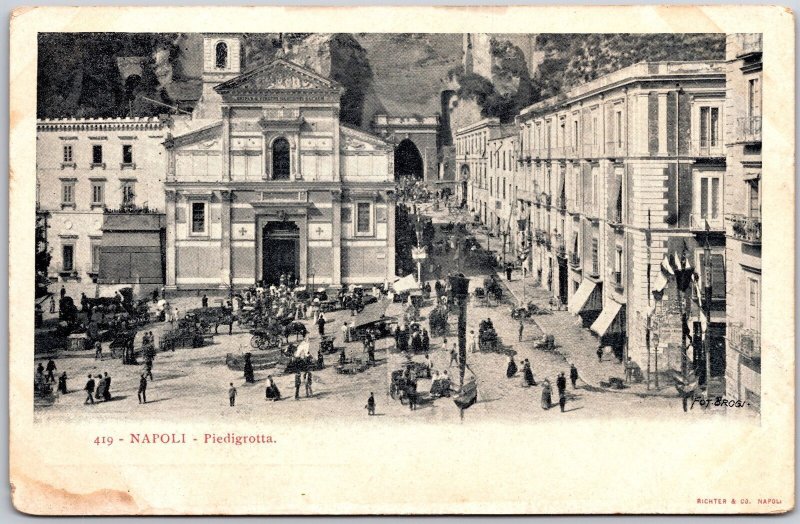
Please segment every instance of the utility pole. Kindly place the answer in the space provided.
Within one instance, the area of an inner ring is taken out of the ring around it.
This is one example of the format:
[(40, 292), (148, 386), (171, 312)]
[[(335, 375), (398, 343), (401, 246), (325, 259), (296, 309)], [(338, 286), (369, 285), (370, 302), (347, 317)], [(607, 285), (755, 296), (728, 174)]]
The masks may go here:
[(650, 389), (651, 378), (650, 374), (651, 370), (651, 331), (652, 313), (650, 312), (651, 294), (651, 287), (650, 283), (651, 279), (650, 275), (651, 269), (651, 213), (649, 208), (648, 211), (648, 226), (645, 235), (647, 255), (647, 286), (648, 308), (646, 323), (646, 338), (647, 360), (647, 389)]

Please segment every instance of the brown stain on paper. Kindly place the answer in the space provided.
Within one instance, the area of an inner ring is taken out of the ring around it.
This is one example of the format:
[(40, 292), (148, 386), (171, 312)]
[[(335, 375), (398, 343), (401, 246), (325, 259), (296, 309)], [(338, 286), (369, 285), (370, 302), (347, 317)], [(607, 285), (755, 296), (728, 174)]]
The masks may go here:
[(12, 504), (17, 511), (32, 515), (103, 515), (142, 514), (142, 508), (138, 507), (130, 493), (125, 491), (106, 489), (102, 489), (83, 494), (73, 493), (30, 478), (23, 475), (16, 475), (11, 484), (11, 492)]

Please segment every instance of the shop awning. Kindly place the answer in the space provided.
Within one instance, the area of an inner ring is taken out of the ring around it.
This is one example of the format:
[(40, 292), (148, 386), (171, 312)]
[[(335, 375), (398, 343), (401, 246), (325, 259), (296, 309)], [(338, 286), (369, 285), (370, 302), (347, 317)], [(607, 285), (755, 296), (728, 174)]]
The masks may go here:
[(413, 273), (406, 276), (401, 278), (392, 284), (392, 287), (395, 292), (400, 293), (414, 289), (418, 289), (418, 285)]
[(609, 328), (616, 318), (622, 306), (618, 303), (610, 299), (607, 304), (603, 309), (601, 313), (595, 321), (590, 327), (591, 331), (601, 337), (606, 334)]
[(386, 301), (378, 301), (378, 302), (367, 304), (357, 316), (352, 325), (356, 328), (374, 323), (380, 320), (384, 317), (388, 304)]
[(596, 284), (588, 279), (584, 279), (575, 293), (570, 299), (568, 305), (568, 311), (573, 314), (579, 314), (581, 311), (587, 303), (592, 293), (596, 289)]

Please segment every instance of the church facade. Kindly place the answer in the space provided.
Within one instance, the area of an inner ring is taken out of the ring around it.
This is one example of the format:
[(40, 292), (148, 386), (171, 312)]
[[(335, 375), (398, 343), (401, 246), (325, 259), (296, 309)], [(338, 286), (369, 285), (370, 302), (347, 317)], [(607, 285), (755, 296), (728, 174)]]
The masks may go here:
[(237, 35), (213, 34), (204, 36), (204, 91), (191, 117), (175, 116), (166, 146), (168, 154), (165, 181), (166, 211), (166, 290), (226, 288), (277, 282), (283, 273), (313, 286), (381, 283), (394, 277), (394, 171), (392, 146), (375, 136), (339, 123), (341, 85), (290, 61), (279, 59), (242, 74), (240, 41)]

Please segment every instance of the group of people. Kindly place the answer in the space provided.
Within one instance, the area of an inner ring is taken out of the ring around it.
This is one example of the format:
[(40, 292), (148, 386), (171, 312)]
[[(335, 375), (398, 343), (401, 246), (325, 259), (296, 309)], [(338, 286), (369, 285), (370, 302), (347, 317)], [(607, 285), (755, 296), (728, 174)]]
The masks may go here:
[(110, 392), (111, 378), (106, 371), (103, 375), (98, 374), (95, 378), (90, 374), (88, 375), (88, 379), (84, 388), (87, 393), (87, 397), (83, 404), (95, 404), (95, 400), (111, 401), (112, 397)]
[[(564, 372), (560, 372), (556, 380), (556, 385), (558, 393), (558, 402), (561, 412), (564, 412), (567, 400), (566, 391), (566, 377)], [(543, 410), (548, 410), (553, 407), (552, 396), (552, 387), (549, 380), (546, 377), (542, 383), (541, 405)], [(522, 360), (522, 387), (527, 387), (536, 386), (537, 384), (528, 359)], [(507, 378), (512, 378), (518, 373), (518, 368), (513, 356), (509, 356), (506, 372)], [(575, 365), (571, 363), (569, 375), (573, 390), (577, 388), (577, 381), (579, 377), (578, 371)]]
[(426, 328), (421, 328), (418, 323), (413, 323), (408, 326), (404, 324), (399, 325), (394, 332), (395, 344), (398, 350), (402, 353), (408, 353), (410, 349), (413, 354), (422, 353), (428, 354), (430, 350), (430, 336)]
[(58, 382), (57, 391), (63, 394), (68, 393), (67, 386), (67, 374), (65, 370), (56, 380), (55, 373), (57, 370), (57, 365), (53, 359), (50, 358), (46, 366), (40, 361), (37, 367), (34, 380), (34, 393), (38, 396), (44, 396), (49, 395), (52, 391), (52, 384)]

